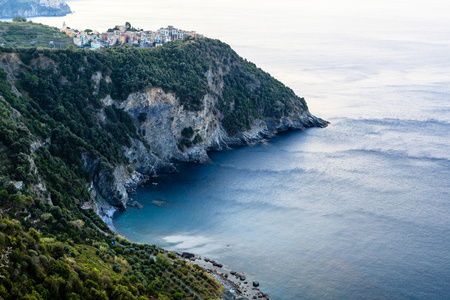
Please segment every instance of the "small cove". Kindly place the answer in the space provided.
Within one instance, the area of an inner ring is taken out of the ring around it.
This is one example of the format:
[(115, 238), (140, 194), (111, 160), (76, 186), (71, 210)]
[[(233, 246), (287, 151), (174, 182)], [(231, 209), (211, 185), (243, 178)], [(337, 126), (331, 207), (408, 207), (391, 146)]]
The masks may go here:
[[(145, 206), (140, 210), (132, 208), (115, 216), (114, 223), (119, 232), (134, 241), (156, 244), (170, 250), (192, 252), (218, 260), (239, 272), (245, 272), (250, 280), (259, 280), (262, 289), (276, 299), (325, 298), (406, 298), (419, 294), (430, 299), (448, 293), (448, 247), (450, 243), (447, 218), (448, 204), (444, 201), (449, 186), (434, 191), (430, 186), (442, 184), (438, 178), (449, 177), (449, 160), (421, 158), (364, 149), (332, 149), (333, 144), (326, 147), (331, 134), (339, 134), (339, 129), (330, 127), (326, 129), (314, 129), (282, 135), (265, 144), (235, 149), (211, 154), (212, 164), (180, 164), (178, 174), (162, 175), (155, 181), (159, 184), (142, 187), (133, 198)], [(420, 179), (410, 175), (412, 171), (422, 173)], [(320, 145), (322, 150), (317, 152), (313, 151), (314, 145)], [(362, 137), (355, 133), (348, 142)], [(346, 122), (336, 121), (338, 128)]]

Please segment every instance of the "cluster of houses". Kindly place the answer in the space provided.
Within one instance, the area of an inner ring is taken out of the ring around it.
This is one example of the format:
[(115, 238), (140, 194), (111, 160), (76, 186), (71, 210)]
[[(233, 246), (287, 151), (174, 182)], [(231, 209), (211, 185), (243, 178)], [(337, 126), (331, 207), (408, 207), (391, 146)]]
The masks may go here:
[(197, 31), (187, 31), (175, 28), (171, 26), (154, 31), (146, 30), (148, 31), (133, 29), (129, 23), (125, 25), (118, 25), (106, 32), (100, 33), (87, 29), (82, 32), (67, 27), (65, 22), (60, 30), (73, 38), (73, 41), (76, 46), (84, 48), (99, 49), (102, 47), (108, 47), (124, 45), (132, 45), (143, 48), (160, 46), (168, 42), (188, 38), (201, 38), (204, 36), (195, 32)]

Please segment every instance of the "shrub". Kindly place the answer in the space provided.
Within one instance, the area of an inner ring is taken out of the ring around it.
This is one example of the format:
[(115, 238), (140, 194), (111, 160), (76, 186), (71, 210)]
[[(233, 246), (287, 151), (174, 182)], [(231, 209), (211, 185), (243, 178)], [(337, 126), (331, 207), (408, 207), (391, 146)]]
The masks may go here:
[(117, 263), (113, 265), (113, 271), (117, 273), (121, 273), (122, 271), (122, 270), (119, 264), (117, 264)]
[(185, 128), (181, 131), (181, 135), (184, 137), (189, 139), (193, 137), (194, 133), (194, 131), (192, 127), (187, 127), (189, 128)]

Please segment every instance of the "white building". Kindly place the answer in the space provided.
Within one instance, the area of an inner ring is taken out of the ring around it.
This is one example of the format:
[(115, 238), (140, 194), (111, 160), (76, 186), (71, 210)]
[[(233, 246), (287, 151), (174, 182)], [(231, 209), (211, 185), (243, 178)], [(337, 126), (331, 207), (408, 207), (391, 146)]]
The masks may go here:
[(91, 44), (91, 49), (96, 50), (100, 49), (101, 47), (101, 45), (99, 41), (92, 41)]
[(88, 40), (86, 35), (82, 34), (77, 34), (76, 37), (74, 37), (73, 41), (76, 46), (81, 47), (82, 47), (88, 43)]

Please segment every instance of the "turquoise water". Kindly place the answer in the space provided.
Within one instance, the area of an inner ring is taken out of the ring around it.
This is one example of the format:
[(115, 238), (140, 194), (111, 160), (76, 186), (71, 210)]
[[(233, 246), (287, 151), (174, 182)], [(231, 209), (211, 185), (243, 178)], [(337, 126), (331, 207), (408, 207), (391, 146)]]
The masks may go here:
[[(146, 206), (141, 210), (130, 208), (127, 212), (116, 215), (114, 222), (119, 232), (134, 241), (147, 242), (176, 250), (187, 250), (216, 259), (260, 282), (261, 289), (277, 299), (450, 299), (450, 291), (450, 2), (442, 0), (425, 1), (379, 0), (308, 1), (290, 0), (204, 1), (74, 0), (68, 2), (76, 14), (60, 18), (35, 18), (34, 21), (59, 26), (65, 21), (69, 27), (103, 30), (128, 21), (135, 27), (155, 29), (168, 25), (199, 32), (227, 43), (241, 55), (273, 75), (306, 99), (313, 114), (332, 122), (327, 129), (312, 129), (280, 136), (267, 144), (211, 154), (212, 164), (180, 166), (180, 173), (158, 177), (158, 185), (145, 187), (134, 198)], [(165, 202), (160, 206), (152, 204), (153, 200)]]

